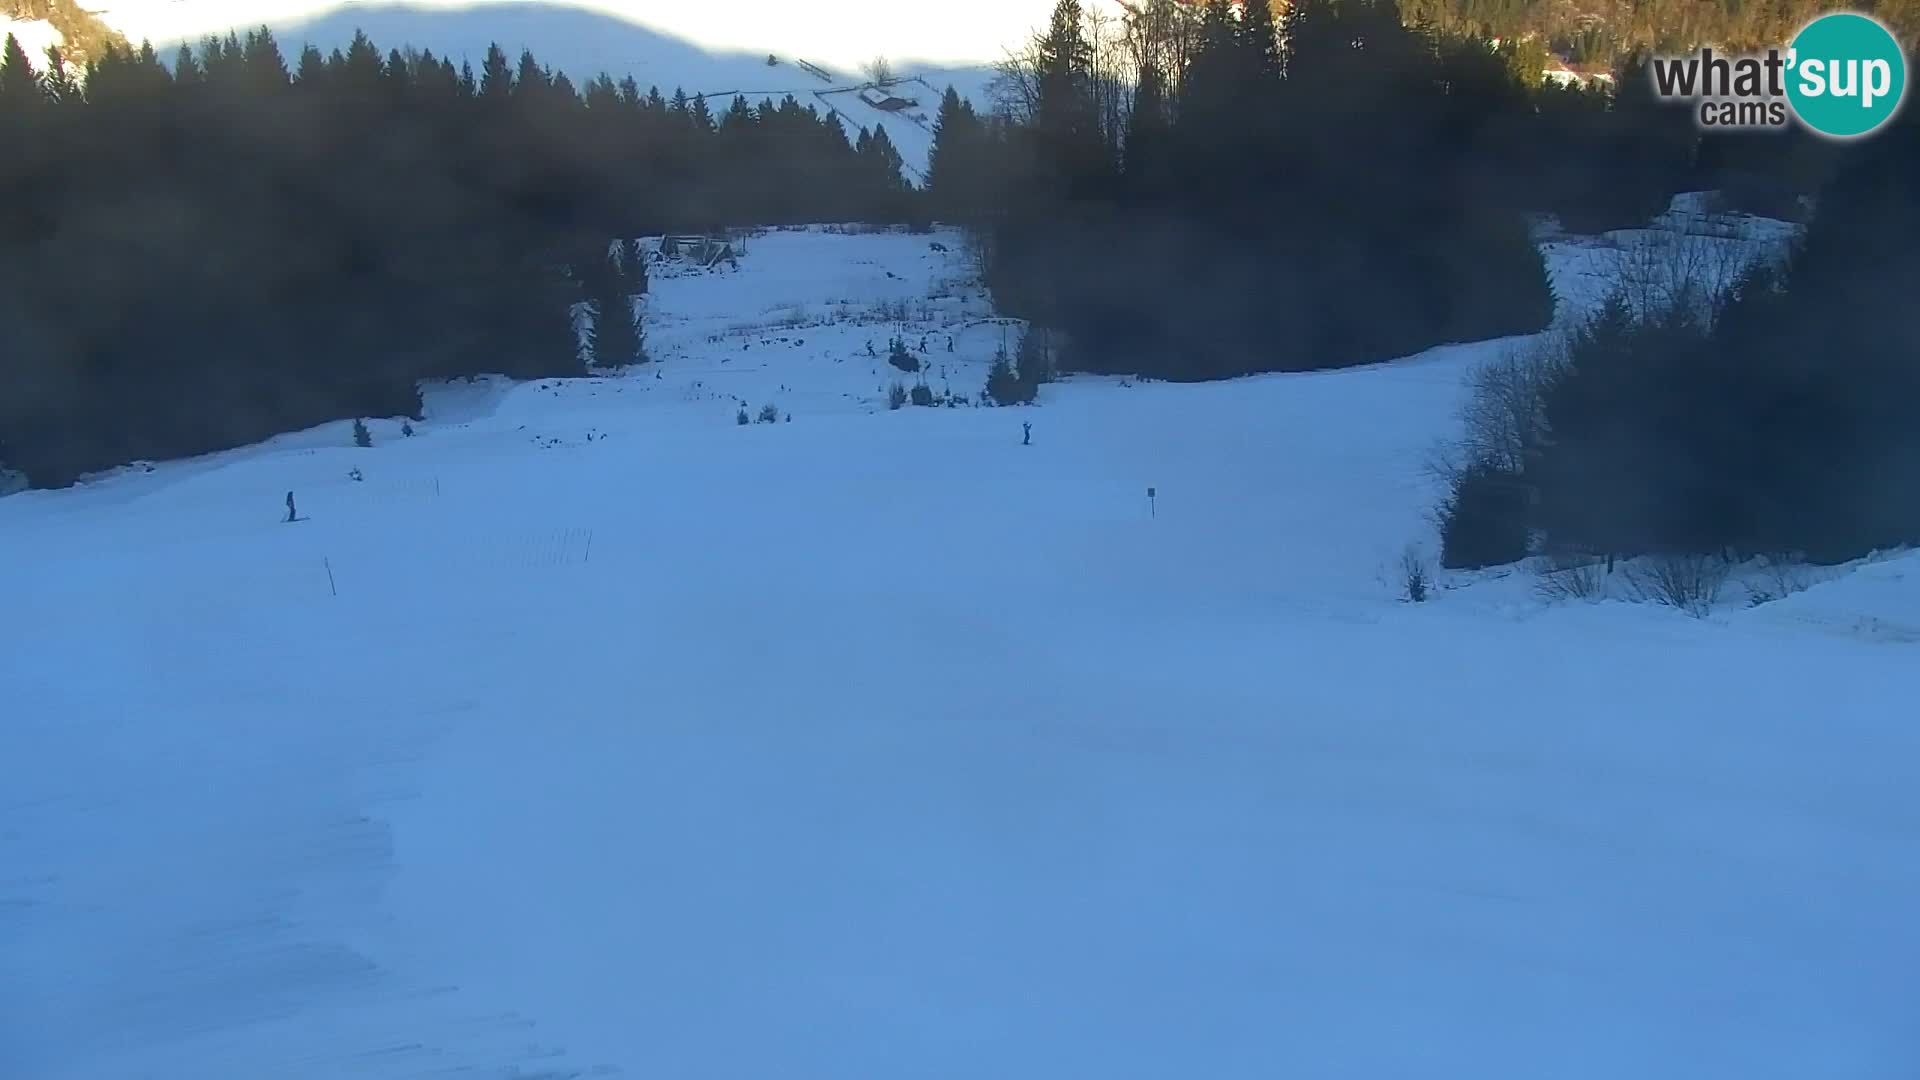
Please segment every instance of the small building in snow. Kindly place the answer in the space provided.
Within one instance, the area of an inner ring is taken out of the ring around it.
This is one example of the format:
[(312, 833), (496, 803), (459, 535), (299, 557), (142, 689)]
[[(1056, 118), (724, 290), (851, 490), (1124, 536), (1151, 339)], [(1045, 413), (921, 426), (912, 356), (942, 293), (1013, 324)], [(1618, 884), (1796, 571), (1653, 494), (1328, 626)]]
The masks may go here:
[(895, 94), (890, 87), (870, 86), (861, 90), (859, 95), (862, 101), (874, 108), (889, 112), (899, 112), (918, 106), (917, 99), (901, 97)]

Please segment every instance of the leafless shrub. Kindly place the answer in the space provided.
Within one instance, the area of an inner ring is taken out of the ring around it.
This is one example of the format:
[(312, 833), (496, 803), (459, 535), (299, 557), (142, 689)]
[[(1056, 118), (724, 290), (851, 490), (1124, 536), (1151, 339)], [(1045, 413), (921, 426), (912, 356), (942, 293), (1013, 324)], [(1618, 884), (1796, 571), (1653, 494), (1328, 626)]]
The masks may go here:
[(1509, 475), (1524, 475), (1531, 456), (1543, 443), (1547, 432), (1543, 403), (1547, 392), (1566, 371), (1568, 354), (1564, 337), (1549, 336), (1509, 349), (1472, 371), (1466, 403), (1462, 408), (1462, 435), (1435, 455), (1429, 469), (1440, 479), (1451, 482), (1469, 465), (1479, 464)]
[(1688, 310), (1709, 321), (1720, 299), (1735, 286), (1756, 255), (1746, 244), (1704, 233), (1701, 226), (1686, 224), (1678, 231), (1661, 228), (1634, 233), (1631, 243), (1622, 244), (1614, 273), (1618, 291), (1634, 313), (1643, 318), (1674, 310)]
[(1814, 572), (1805, 564), (1797, 561), (1790, 555), (1776, 553), (1763, 556), (1758, 571), (1759, 583), (1748, 582), (1748, 606), (1757, 606), (1778, 600), (1810, 588), (1816, 581)]
[(1697, 618), (1704, 618), (1711, 612), (1730, 573), (1730, 565), (1719, 556), (1696, 554), (1666, 554), (1647, 557), (1628, 570), (1628, 582), (1636, 599), (1671, 606)]
[(889, 60), (883, 55), (878, 55), (861, 65), (861, 71), (874, 86), (886, 86), (896, 81), (896, 74)]
[(1544, 557), (1536, 565), (1535, 596), (1548, 603), (1578, 600), (1590, 602), (1604, 598), (1607, 592), (1607, 578), (1603, 559), (1565, 554)]

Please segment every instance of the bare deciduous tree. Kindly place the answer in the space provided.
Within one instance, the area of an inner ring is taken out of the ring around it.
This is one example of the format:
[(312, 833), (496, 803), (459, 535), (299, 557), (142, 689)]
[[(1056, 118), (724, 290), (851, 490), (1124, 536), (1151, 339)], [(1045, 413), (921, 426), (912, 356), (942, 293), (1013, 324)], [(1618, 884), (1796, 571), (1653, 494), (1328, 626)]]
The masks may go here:
[(1134, 72), (1147, 69), (1157, 72), (1166, 80), (1169, 91), (1177, 91), (1198, 39), (1200, 5), (1188, 5), (1175, 0), (1139, 0), (1122, 3), (1123, 38)]
[(1568, 362), (1565, 338), (1549, 336), (1508, 350), (1474, 370), (1470, 377), (1468, 399), (1462, 410), (1463, 434), (1454, 454), (1465, 462), (1489, 465), (1504, 473), (1521, 474), (1548, 436), (1543, 404), (1547, 392), (1564, 373)]
[(1039, 100), (1040, 41), (1035, 37), (1017, 49), (1010, 49), (1002, 60), (994, 65), (995, 75), (987, 88), (996, 113), (1018, 124), (1032, 123)]

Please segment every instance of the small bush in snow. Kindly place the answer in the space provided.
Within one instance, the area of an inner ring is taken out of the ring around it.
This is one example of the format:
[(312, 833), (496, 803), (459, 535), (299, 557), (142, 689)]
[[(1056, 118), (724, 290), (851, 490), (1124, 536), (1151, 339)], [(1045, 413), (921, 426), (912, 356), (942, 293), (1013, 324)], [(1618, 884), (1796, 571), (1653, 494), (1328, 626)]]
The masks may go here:
[(1603, 560), (1570, 555), (1554, 555), (1544, 560), (1536, 569), (1535, 595), (1544, 601), (1551, 602), (1577, 599), (1591, 601), (1603, 598), (1607, 592)]
[(1750, 606), (1756, 606), (1786, 597), (1810, 588), (1814, 582), (1809, 569), (1786, 555), (1769, 555), (1764, 558), (1764, 584), (1749, 584), (1748, 589)]
[(907, 389), (902, 383), (894, 382), (889, 386), (887, 396), (889, 410), (897, 410), (904, 406), (909, 400), (909, 393)]
[(775, 423), (779, 421), (780, 417), (780, 412), (773, 404), (767, 404), (761, 409), (758, 415), (758, 420), (763, 423)]
[(1021, 379), (1015, 371), (1011, 361), (1003, 348), (997, 352), (989, 372), (985, 389), (985, 396), (994, 403), (1003, 406), (1033, 402), (1038, 387)]
[(918, 384), (911, 389), (910, 399), (913, 405), (927, 407), (935, 406), (935, 397), (930, 388), (924, 384)]
[(1412, 603), (1424, 603), (1430, 598), (1433, 582), (1433, 573), (1428, 561), (1416, 545), (1409, 545), (1402, 554), (1399, 566), (1399, 576), (1403, 599)]
[(736, 416), (736, 423), (741, 426), (745, 426), (751, 424), (751, 418), (746, 408), (743, 406), (738, 409)]
[(888, 362), (900, 370), (910, 373), (919, 372), (921, 365), (919, 359), (915, 357), (903, 339), (897, 337), (891, 340)]
[(370, 432), (362, 419), (357, 418), (354, 422), (352, 432), (355, 445), (362, 448), (371, 447), (372, 443)]
[(1519, 477), (1484, 463), (1470, 466), (1452, 477), (1452, 491), (1437, 513), (1442, 539), (1441, 565), (1449, 569), (1476, 569), (1513, 563), (1526, 557), (1530, 541), (1527, 495)]
[(1710, 613), (1730, 572), (1730, 566), (1718, 556), (1697, 554), (1667, 554), (1648, 557), (1628, 571), (1628, 580), (1636, 598), (1673, 607), (1697, 618), (1703, 618)]

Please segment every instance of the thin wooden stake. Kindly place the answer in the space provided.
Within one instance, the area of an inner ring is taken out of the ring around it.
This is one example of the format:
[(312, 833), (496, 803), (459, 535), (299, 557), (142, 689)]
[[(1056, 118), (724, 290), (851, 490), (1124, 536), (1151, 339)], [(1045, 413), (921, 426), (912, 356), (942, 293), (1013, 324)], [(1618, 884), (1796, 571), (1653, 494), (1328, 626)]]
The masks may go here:
[(323, 557), (323, 561), (329, 580), (330, 592), (332, 596), (337, 597), (337, 588), (330, 564), (330, 560)]

